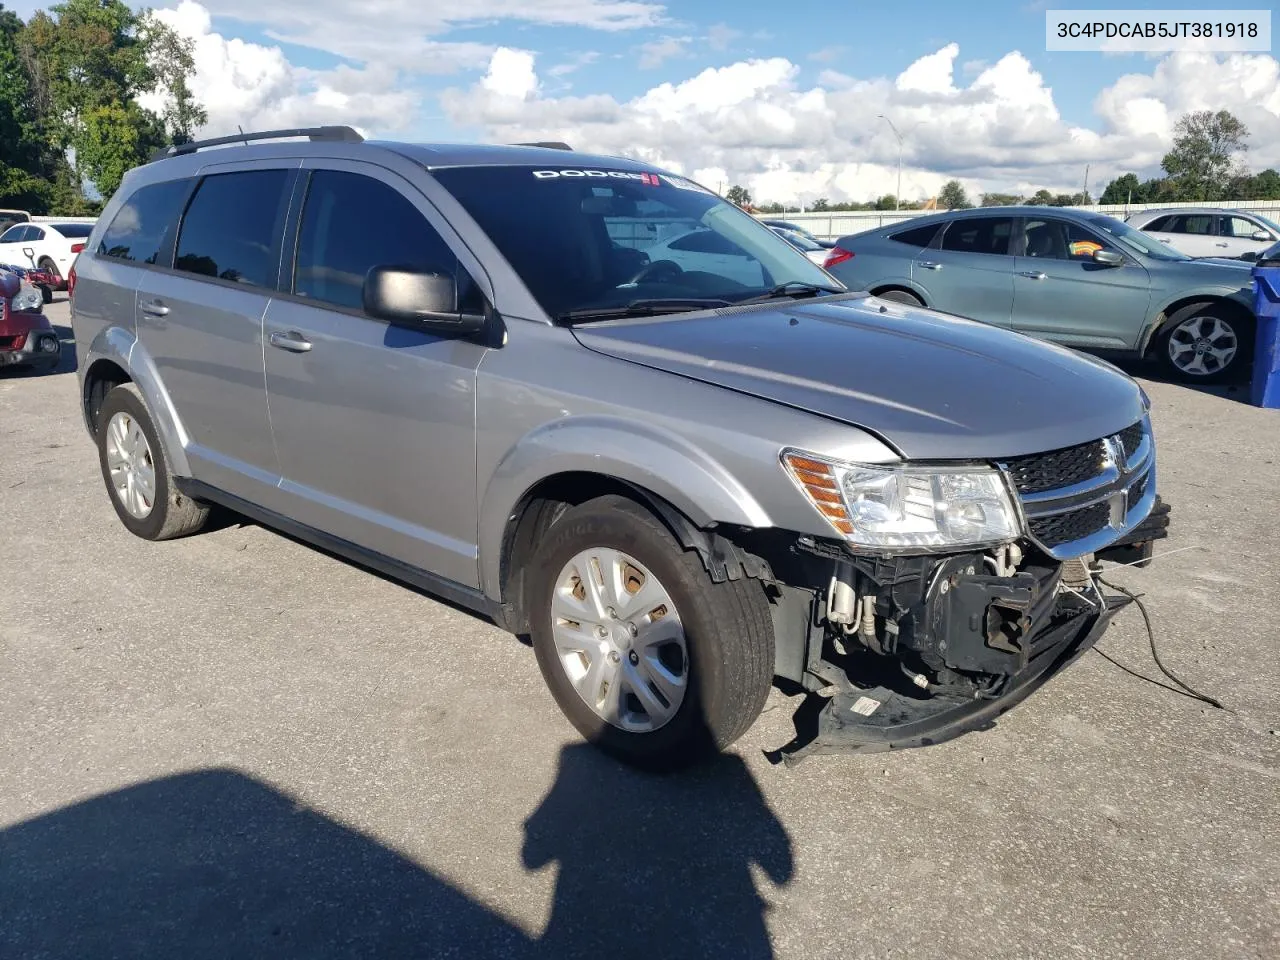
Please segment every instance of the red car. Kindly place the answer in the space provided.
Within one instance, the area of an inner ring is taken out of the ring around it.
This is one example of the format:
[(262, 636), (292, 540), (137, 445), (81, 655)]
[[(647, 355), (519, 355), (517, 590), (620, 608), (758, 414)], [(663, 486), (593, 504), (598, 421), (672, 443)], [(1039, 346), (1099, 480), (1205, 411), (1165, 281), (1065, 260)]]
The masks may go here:
[(43, 314), (41, 293), (34, 286), (24, 285), (22, 278), (8, 272), (0, 272), (0, 367), (15, 366), (42, 366), (50, 370), (56, 367), (60, 359), (61, 343), (48, 318)]

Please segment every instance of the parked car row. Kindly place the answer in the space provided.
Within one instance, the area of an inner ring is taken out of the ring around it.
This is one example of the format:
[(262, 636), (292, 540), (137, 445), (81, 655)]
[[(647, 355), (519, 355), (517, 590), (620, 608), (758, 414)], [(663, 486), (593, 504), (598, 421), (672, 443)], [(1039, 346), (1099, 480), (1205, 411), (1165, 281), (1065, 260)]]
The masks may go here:
[(74, 265), (77, 257), (84, 247), (94, 224), (83, 222), (21, 222), (10, 226), (0, 234), (0, 263), (12, 263), (39, 269), (53, 277), (53, 287), (60, 290), (66, 288), (66, 279)]
[[(197, 532), (217, 503), (454, 601), (530, 638), (550, 693), (582, 735), (631, 763), (668, 767), (726, 746), (754, 723), (777, 676), (808, 692), (795, 739), (780, 754), (922, 746), (987, 726), (1097, 642), (1117, 606), (1094, 577), (1095, 561), (1142, 562), (1169, 521), (1157, 498), (1156, 455), (1144, 391), (1112, 365), (990, 325), (848, 291), (780, 235), (699, 185), (641, 162), (551, 148), (367, 143), (348, 128), (320, 128), (289, 144), (270, 132), (183, 145), (125, 177), (76, 264), (73, 308), (83, 412), (115, 513), (133, 534), (156, 541)], [(910, 261), (930, 247), (961, 275), (958, 258), (1024, 257), (1027, 226), (1016, 213), (1004, 225), (947, 221), (947, 242), (893, 240)], [(1118, 235), (1089, 264), (1150, 285)]]
[(936, 309), (1080, 349), (1129, 356), (1157, 356), (1175, 376), (1190, 382), (1214, 382), (1238, 376), (1250, 363), (1253, 342), (1252, 281), (1249, 264), (1194, 259), (1112, 217), (1068, 208), (1009, 207), (954, 212), (924, 217), (839, 239), (827, 258), (826, 269), (852, 289), (865, 289), (885, 299)]
[(22, 271), (0, 265), (0, 367), (41, 367), (52, 369), (58, 364), (61, 353), (61, 344), (56, 332), (42, 310), (43, 298), (40, 290), (28, 281)]

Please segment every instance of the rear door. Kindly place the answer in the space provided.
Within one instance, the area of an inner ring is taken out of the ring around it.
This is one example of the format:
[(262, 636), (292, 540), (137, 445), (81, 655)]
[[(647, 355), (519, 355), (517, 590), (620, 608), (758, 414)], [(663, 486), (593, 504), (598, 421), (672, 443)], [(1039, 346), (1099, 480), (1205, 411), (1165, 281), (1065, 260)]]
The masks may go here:
[[(1150, 293), (1150, 278), (1145, 268), (1100, 234), (1076, 222), (1052, 216), (1025, 219), (1017, 241), (1020, 252), (1015, 273), (1012, 327), (1018, 332), (1078, 347), (1127, 350), (1135, 348), (1145, 324)], [(1102, 248), (1126, 256), (1123, 266), (1100, 265), (1093, 258), (1093, 252)]]
[(23, 224), (13, 226), (0, 234), (0, 264), (6, 264), (14, 266), (29, 267), (33, 265), (23, 251), (23, 247), (27, 245), (25, 241), (31, 228)]
[(481, 268), (435, 208), (409, 182), (379, 167), (355, 162), (310, 160), (300, 189), (301, 213), (279, 295), (266, 315), (266, 367), (271, 424), (283, 474), (284, 513), (297, 521), (406, 564), (472, 587), (478, 583), (475, 400), (476, 371), (487, 349), (479, 343), (394, 326), (363, 313), (363, 280), (376, 265), (400, 265), (455, 273), (462, 306), (484, 307), (473, 278)]
[(935, 237), (931, 247), (920, 251), (912, 261), (911, 278), (925, 293), (926, 301), (931, 308), (998, 326), (1007, 327), (1011, 324), (1015, 259), (1011, 252), (1014, 218), (1006, 216), (974, 216), (957, 218), (946, 224), (940, 236)]
[(274, 509), (279, 473), (269, 427), (263, 358), (262, 322), (278, 278), (282, 234), (297, 165), (297, 160), (241, 164), (232, 169), (216, 168), (197, 182), (185, 208), (171, 254), (172, 269), (145, 271), (137, 289), (137, 326), (139, 338), (153, 359), (188, 435), (187, 455), (196, 478), (235, 495)]
[(1193, 257), (1223, 256), (1223, 250), (1216, 245), (1218, 241), (1215, 231), (1215, 216), (1207, 213), (1177, 214), (1170, 218), (1161, 238), (1168, 237), (1169, 245), (1180, 252)]

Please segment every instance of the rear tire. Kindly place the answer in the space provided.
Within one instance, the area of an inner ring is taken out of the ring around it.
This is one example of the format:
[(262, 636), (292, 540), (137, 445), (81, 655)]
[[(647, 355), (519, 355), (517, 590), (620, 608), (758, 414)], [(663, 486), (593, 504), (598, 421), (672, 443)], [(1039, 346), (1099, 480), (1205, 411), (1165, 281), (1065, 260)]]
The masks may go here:
[(919, 297), (907, 291), (898, 289), (890, 289), (874, 295), (883, 300), (900, 303), (917, 307), (923, 307), (924, 303)]
[[(764, 706), (774, 674), (774, 637), (768, 604), (760, 584), (748, 578), (714, 584), (696, 553), (684, 550), (660, 521), (633, 501), (611, 494), (570, 509), (552, 526), (530, 562), (527, 599), (533, 646), (542, 674), (561, 710), (587, 740), (627, 763), (649, 769), (675, 769), (727, 747), (753, 724)], [(574, 572), (598, 573), (591, 595)], [(610, 558), (608, 570), (599, 557)]]
[(1172, 315), (1156, 338), (1155, 350), (1166, 371), (1180, 382), (1192, 384), (1214, 384), (1246, 378), (1253, 352), (1254, 326), (1235, 312), (1217, 303), (1204, 302), (1187, 305)]
[(138, 537), (156, 541), (176, 538), (197, 532), (207, 521), (209, 508), (180, 493), (173, 485), (169, 461), (150, 414), (136, 385), (130, 382), (116, 386), (106, 395), (99, 412), (97, 435), (101, 470), (113, 505), (123, 525)]

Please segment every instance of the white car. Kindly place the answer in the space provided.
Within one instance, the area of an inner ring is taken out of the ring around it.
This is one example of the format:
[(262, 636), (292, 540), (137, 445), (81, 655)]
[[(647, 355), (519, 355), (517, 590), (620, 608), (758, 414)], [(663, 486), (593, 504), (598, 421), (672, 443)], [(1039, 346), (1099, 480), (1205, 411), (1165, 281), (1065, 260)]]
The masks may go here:
[(1131, 215), (1125, 221), (1131, 226), (1146, 233), (1187, 256), (1239, 258), (1260, 253), (1280, 239), (1280, 226), (1257, 213), (1211, 208), (1148, 209)]
[(675, 262), (684, 272), (705, 272), (734, 280), (748, 287), (760, 287), (764, 285), (764, 270), (760, 262), (726, 237), (711, 229), (699, 228), (672, 235), (645, 249), (651, 264), (666, 261)]
[(59, 280), (59, 288), (63, 287), (79, 253), (83, 250), (94, 224), (90, 222), (64, 222), (55, 221), (21, 223), (11, 226), (0, 235), (0, 264), (11, 264), (24, 267), (36, 267), (51, 271)]
[(794, 247), (804, 253), (809, 260), (819, 266), (823, 266), (829, 251), (820, 244), (806, 236), (791, 230), (771, 225), (770, 229), (781, 236)]

